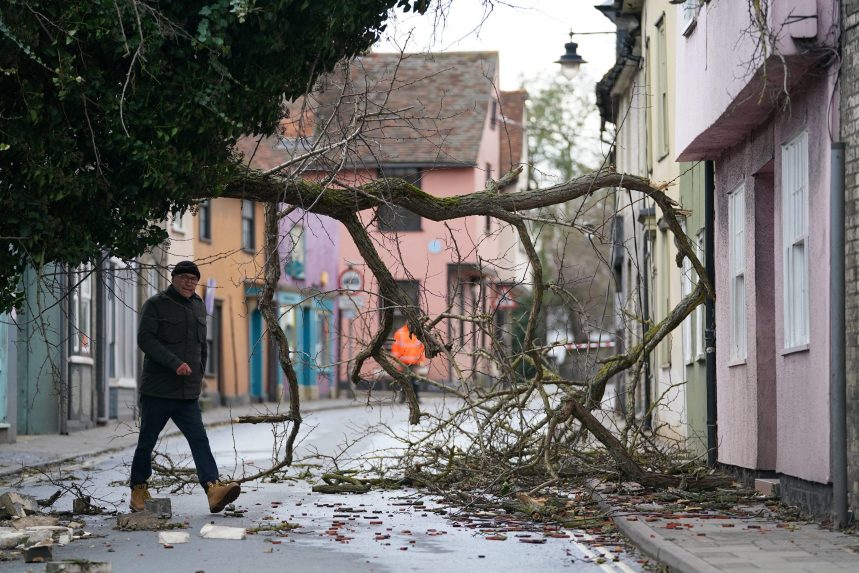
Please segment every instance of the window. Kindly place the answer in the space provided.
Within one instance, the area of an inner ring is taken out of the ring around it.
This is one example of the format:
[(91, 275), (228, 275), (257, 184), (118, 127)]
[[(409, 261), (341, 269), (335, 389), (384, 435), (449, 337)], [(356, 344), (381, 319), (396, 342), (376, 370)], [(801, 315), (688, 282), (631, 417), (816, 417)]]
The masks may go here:
[[(705, 304), (702, 304), (695, 308), (695, 347), (696, 357), (698, 360), (705, 358)], [(703, 229), (697, 234), (696, 251), (696, 256), (701, 263), (705, 265), (705, 254), (704, 250), (705, 242), (705, 237)], [(701, 277), (697, 277), (699, 281)]]
[(745, 263), (745, 210), (744, 187), (741, 186), (729, 195), (728, 202), (729, 214), (728, 218), (729, 246), (730, 297), (731, 311), (730, 330), (731, 334), (730, 355), (731, 360), (741, 360), (746, 358), (746, 308), (744, 275)]
[(160, 289), (160, 283), (161, 285), (160, 277), (158, 270), (155, 266), (150, 266), (146, 272), (146, 297), (148, 298), (158, 293)]
[(91, 351), (92, 319), (91, 313), (92, 309), (92, 270), (87, 264), (79, 267), (71, 274), (72, 290), (71, 313), (72, 317), (71, 326), (72, 350), (74, 354), (89, 355)]
[[(492, 178), (492, 164), (486, 161), (485, 166), (485, 182), (484, 187), (488, 189), (489, 185), (491, 184)], [(485, 218), (485, 233), (489, 235), (492, 231), (492, 217), (488, 215)]]
[(284, 268), (285, 273), (294, 279), (303, 279), (305, 275), (305, 231), (302, 222), (295, 222), (289, 231), (290, 242), (289, 245), (289, 253), (286, 257), (287, 261)]
[(212, 315), (207, 315), (207, 328), (206, 341), (208, 354), (207, 355), (207, 361), (204, 376), (211, 377), (216, 377), (218, 374), (219, 356), (220, 344), (219, 346), (221, 322), (221, 306), (217, 302), (214, 307)]
[(184, 217), (183, 213), (176, 213), (171, 216), (171, 226), (173, 230), (179, 233), (184, 234), (185, 232)]
[[(658, 282), (658, 290), (660, 313), (658, 316), (659, 320), (666, 318), (669, 314), (671, 310), (670, 293), (671, 288), (670, 275), (672, 264), (670, 248), (671, 239), (667, 230), (660, 231), (659, 242), (659, 266), (656, 270)], [(660, 344), (661, 352), (660, 354), (661, 366), (669, 366), (671, 363), (671, 352), (672, 336), (670, 333)]]
[(490, 127), (493, 131), (496, 128), (498, 119), (498, 102), (493, 99), (491, 103)]
[[(396, 205), (382, 204), (378, 210), (378, 218), (379, 230), (387, 232), (394, 231), (418, 231), (422, 229), (420, 216), (406, 209)], [(422, 173), (420, 169), (408, 168), (386, 168), (379, 173), (379, 177), (394, 178), (401, 178), (420, 189), (421, 187)]]
[(200, 204), (198, 209), (199, 239), (208, 241), (211, 240), (211, 202), (208, 200)]
[(784, 320), (785, 348), (791, 348), (809, 343), (808, 263), (807, 233), (808, 191), (808, 141), (807, 132), (803, 132), (782, 147), (782, 228), (784, 256), (783, 274), (784, 296)]
[[(406, 293), (408, 299), (416, 308), (419, 303), (419, 296), (420, 282), (413, 280), (405, 280), (403, 281), (397, 281), (398, 286)], [(398, 306), (393, 309), (394, 313), (393, 322), (388, 337), (391, 338), (396, 331), (406, 323), (406, 318), (402, 308)], [(386, 305), (392, 304), (383, 300), (382, 311)]]
[(668, 92), (667, 88), (668, 76), (667, 42), (666, 33), (666, 19), (664, 15), (656, 24), (656, 75), (657, 119), (657, 147), (660, 159), (669, 153), (669, 135), (668, 120), (669, 116), (668, 103)]
[(697, 23), (696, 18), (701, 4), (701, 0), (686, 0), (680, 5), (681, 15), (681, 32), (683, 36), (689, 36), (695, 28)]
[[(688, 315), (683, 321), (682, 326), (682, 341), (684, 364), (690, 364), (693, 359), (692, 336), (692, 315)], [(685, 298), (692, 293), (692, 265), (688, 258), (684, 258), (681, 273), (681, 298)], [(683, 224), (683, 231), (686, 232), (685, 224)]]
[(246, 251), (253, 251), (255, 248), (255, 205), (253, 201), (247, 200), (241, 200), (242, 232), (242, 249)]
[[(107, 371), (108, 377), (114, 385), (134, 385), (136, 376), (137, 356), (136, 338), (137, 326), (137, 286), (135, 269), (118, 260), (112, 260), (106, 277), (107, 313)], [(157, 289), (157, 270), (150, 267), (147, 271), (147, 292)]]

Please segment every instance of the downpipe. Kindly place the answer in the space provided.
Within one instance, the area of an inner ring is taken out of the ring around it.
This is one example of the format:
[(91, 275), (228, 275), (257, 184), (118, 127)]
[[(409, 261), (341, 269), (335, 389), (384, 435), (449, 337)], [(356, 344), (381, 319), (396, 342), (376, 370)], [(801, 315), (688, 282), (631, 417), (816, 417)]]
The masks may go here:
[(844, 179), (845, 143), (833, 142), (831, 150), (830, 221), (830, 390), (831, 462), (832, 486), (833, 490), (831, 514), (833, 527), (842, 528), (848, 526), (846, 399), (846, 370), (845, 349), (846, 345), (845, 302), (845, 240)]

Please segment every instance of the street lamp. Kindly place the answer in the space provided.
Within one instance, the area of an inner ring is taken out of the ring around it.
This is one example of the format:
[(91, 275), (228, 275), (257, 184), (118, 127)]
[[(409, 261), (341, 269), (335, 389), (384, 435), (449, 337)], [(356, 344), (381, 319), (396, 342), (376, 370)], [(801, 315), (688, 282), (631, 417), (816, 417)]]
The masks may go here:
[(556, 63), (560, 64), (562, 73), (566, 78), (571, 80), (577, 76), (581, 65), (586, 62), (577, 52), (578, 43), (573, 42), (573, 31), (569, 32), (570, 41), (565, 44), (565, 52)]
[[(581, 65), (588, 62), (577, 53), (578, 44), (573, 41), (573, 31), (569, 32), (570, 41), (565, 44), (565, 53), (555, 63), (561, 64), (561, 70), (564, 76), (569, 79), (573, 79), (578, 75)], [(617, 31), (599, 31), (595, 32), (579, 32), (578, 35), (592, 35), (617, 34)]]

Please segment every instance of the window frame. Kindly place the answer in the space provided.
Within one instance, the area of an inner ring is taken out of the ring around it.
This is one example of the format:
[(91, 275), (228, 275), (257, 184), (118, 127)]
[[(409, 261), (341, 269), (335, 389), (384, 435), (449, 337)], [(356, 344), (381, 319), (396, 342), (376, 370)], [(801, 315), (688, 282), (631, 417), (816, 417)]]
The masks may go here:
[(702, 4), (701, 0), (686, 0), (683, 3), (678, 5), (679, 15), (679, 20), (681, 23), (680, 31), (682, 36), (687, 37), (693, 32), (697, 25), (697, 17)]
[(657, 144), (658, 154), (657, 161), (664, 159), (670, 152), (669, 137), (668, 89), (668, 61), (667, 24), (664, 12), (655, 24), (656, 32), (656, 48), (655, 53), (657, 108)]
[(747, 357), (747, 326), (745, 272), (745, 185), (741, 184), (728, 195), (728, 228), (730, 295), (730, 360), (735, 361), (744, 361)]
[[(694, 354), (696, 359), (700, 361), (706, 358), (705, 345), (706, 338), (705, 334), (706, 324), (705, 303), (698, 305), (695, 310), (695, 338), (694, 342), (695, 350)], [(705, 232), (702, 228), (696, 235), (696, 255), (699, 261), (705, 264)], [(697, 281), (702, 279), (695, 273)]]
[(198, 238), (203, 241), (209, 242), (212, 240), (211, 225), (211, 221), (212, 205), (211, 200), (207, 200), (200, 203), (198, 209)]
[(80, 356), (92, 356), (92, 329), (93, 325), (92, 316), (92, 280), (93, 270), (91, 266), (86, 264), (76, 267), (71, 273), (72, 286), (71, 299), (71, 317), (70, 326), (71, 348), (72, 354)]
[(783, 301), (784, 349), (798, 348), (810, 344), (809, 284), (808, 229), (809, 191), (808, 173), (809, 163), (808, 132), (804, 130), (782, 145), (781, 185), (782, 197), (781, 222), (783, 262), (782, 272), (783, 282)]
[[(693, 363), (694, 351), (692, 345), (693, 341), (692, 330), (692, 314), (685, 317), (682, 323), (682, 343), (684, 364), (688, 365)], [(686, 298), (692, 291), (692, 266), (688, 257), (684, 257), (682, 262), (680, 292), (681, 300)], [(684, 235), (687, 236), (686, 224), (684, 221), (681, 225)]]
[[(409, 232), (422, 232), (422, 217), (400, 206), (381, 203), (377, 210), (377, 226), (379, 231), (386, 233)], [(422, 189), (423, 170), (419, 168), (401, 167), (385, 167), (378, 171), (378, 178), (399, 178), (407, 181), (419, 189)]]
[[(134, 387), (137, 374), (137, 352), (136, 338), (138, 315), (138, 291), (137, 268), (113, 257), (109, 263), (106, 307), (107, 311), (107, 375), (111, 386)], [(151, 281), (152, 272), (157, 270), (151, 266), (147, 271)], [(147, 291), (151, 287), (147, 284)]]
[(253, 252), (256, 247), (255, 235), (256, 219), (256, 211), (254, 201), (250, 200), (241, 199), (241, 219), (242, 223), (241, 232), (241, 247), (243, 251), (249, 252)]
[[(288, 260), (284, 266), (284, 270), (288, 276), (296, 280), (302, 280), (305, 278), (306, 260), (306, 245), (305, 234), (306, 230), (301, 220), (293, 223), (288, 232), (290, 239), (290, 250), (286, 257)], [(296, 269), (296, 263), (302, 265)]]

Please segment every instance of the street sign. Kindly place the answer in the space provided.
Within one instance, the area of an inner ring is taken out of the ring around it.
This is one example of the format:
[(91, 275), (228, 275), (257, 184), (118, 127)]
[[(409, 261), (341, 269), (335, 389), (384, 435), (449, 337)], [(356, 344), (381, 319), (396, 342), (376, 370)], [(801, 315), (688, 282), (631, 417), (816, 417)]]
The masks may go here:
[(352, 269), (346, 269), (340, 274), (339, 286), (341, 290), (354, 291), (362, 290), (363, 286), (363, 278), (360, 272)]

